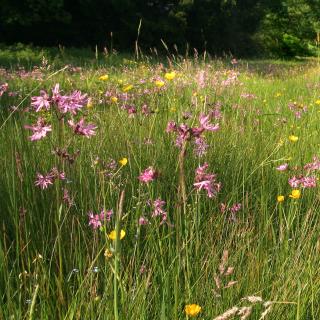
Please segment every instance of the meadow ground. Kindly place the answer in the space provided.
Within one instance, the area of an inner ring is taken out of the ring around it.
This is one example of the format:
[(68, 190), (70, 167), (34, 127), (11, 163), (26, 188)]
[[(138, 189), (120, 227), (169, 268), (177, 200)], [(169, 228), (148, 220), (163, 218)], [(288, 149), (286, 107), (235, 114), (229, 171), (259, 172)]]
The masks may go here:
[(0, 208), (1, 233), (0, 246), (0, 319), (217, 319), (320, 319), (320, 201), (318, 183), (320, 164), (319, 144), (320, 118), (320, 66), (318, 60), (284, 61), (236, 61), (213, 59), (201, 56), (187, 58), (171, 55), (161, 63), (155, 55), (134, 60), (118, 55), (87, 55), (62, 50), (54, 52), (18, 48), (2, 50), (0, 54)]

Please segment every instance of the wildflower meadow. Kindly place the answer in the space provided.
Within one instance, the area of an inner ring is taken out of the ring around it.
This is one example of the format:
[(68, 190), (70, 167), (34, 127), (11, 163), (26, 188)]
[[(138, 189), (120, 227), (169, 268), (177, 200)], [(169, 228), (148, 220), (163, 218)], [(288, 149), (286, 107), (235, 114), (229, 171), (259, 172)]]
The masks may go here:
[(96, 53), (84, 58), (65, 51), (52, 55), (44, 51), (30, 51), (9, 56), (0, 55), (0, 229), (0, 319), (110, 319), (114, 320), (191, 319), (225, 320), (229, 319), (320, 320), (320, 196), (319, 191), (320, 157), (320, 62), (317, 57), (290, 61), (270, 60), (238, 60), (233, 57), (219, 59), (205, 55), (183, 56), (168, 54), (166, 59), (153, 54), (136, 56)]

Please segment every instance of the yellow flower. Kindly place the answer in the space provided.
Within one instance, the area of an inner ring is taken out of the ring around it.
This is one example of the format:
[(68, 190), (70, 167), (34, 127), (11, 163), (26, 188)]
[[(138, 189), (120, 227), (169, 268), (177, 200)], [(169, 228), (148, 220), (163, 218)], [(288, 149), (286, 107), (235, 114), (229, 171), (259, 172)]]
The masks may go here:
[(155, 85), (159, 88), (163, 87), (165, 84), (165, 82), (161, 80), (156, 80), (155, 83)]
[(117, 97), (113, 96), (112, 98), (111, 96), (111, 100), (113, 103), (117, 103), (118, 99)]
[(164, 77), (165, 77), (165, 79), (169, 80), (173, 80), (175, 78), (176, 74), (173, 70), (172, 72), (168, 73), (166, 73)]
[(195, 304), (190, 304), (185, 306), (185, 311), (186, 315), (193, 317), (198, 315), (201, 311), (202, 308), (199, 305)]
[(109, 76), (106, 74), (101, 76), (100, 75), (99, 80), (105, 81), (108, 80)]
[(299, 138), (297, 137), (299, 136), (291, 135), (290, 134), (289, 139), (291, 142), (297, 142)]
[(89, 109), (93, 107), (92, 99), (90, 98), (89, 97), (87, 104), (87, 108), (89, 108)]
[(128, 85), (123, 88), (123, 92), (127, 92), (131, 90), (133, 87), (133, 85), (129, 84), (131, 85)]
[(123, 166), (124, 166), (128, 163), (128, 159), (124, 157), (124, 159), (123, 157), (120, 161), (119, 159), (119, 163)]
[[(109, 239), (114, 240), (116, 240), (116, 232), (114, 229), (113, 231), (109, 233), (109, 236), (108, 234)], [(125, 233), (126, 234), (124, 230), (121, 229), (120, 234), (120, 240), (121, 240), (125, 237)]]
[(281, 137), (277, 145), (279, 147), (280, 147), (284, 145), (284, 141)]
[(295, 199), (299, 199), (301, 196), (301, 191), (298, 189), (294, 189), (289, 196), (291, 198)]
[(315, 104), (320, 105), (320, 99), (319, 99), (315, 101)]
[(107, 258), (111, 258), (113, 255), (113, 253), (111, 252), (112, 251), (107, 248), (104, 253), (104, 256)]
[(277, 93), (276, 93), (275, 97), (279, 97), (283, 94), (279, 92)]
[(277, 200), (279, 203), (284, 201), (285, 197), (282, 195), (278, 195), (277, 198)]
[(173, 113), (176, 112), (176, 107), (172, 107), (168, 110), (171, 110), (169, 111)]

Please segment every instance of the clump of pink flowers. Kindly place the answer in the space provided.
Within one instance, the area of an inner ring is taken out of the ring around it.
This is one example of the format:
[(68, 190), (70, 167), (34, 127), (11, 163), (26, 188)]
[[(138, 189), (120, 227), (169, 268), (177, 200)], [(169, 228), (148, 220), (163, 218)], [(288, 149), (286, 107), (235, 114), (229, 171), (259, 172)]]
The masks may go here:
[(108, 210), (102, 209), (102, 211), (98, 214), (94, 214), (91, 210), (88, 214), (89, 220), (89, 224), (88, 224), (90, 227), (91, 225), (94, 230), (99, 228), (103, 226), (105, 222), (106, 221), (110, 221), (111, 217), (113, 214), (113, 210)]
[(290, 102), (288, 105), (289, 109), (293, 112), (296, 118), (299, 119), (302, 117), (302, 114), (307, 112), (307, 106), (305, 106), (301, 105), (296, 102)]
[(208, 198), (212, 198), (216, 196), (221, 189), (221, 183), (216, 181), (216, 174), (211, 173), (207, 173), (208, 165), (207, 163), (204, 163), (204, 165), (197, 168), (195, 172), (195, 177), (194, 186), (198, 191), (205, 190), (206, 190)]
[[(68, 95), (62, 94), (60, 88), (59, 84), (56, 84), (52, 90), (52, 96), (44, 90), (41, 90), (39, 96), (33, 96), (31, 99), (31, 105), (36, 113), (42, 111), (48, 111), (53, 107), (58, 119), (69, 118), (68, 123), (73, 130), (75, 134), (84, 136), (88, 138), (94, 135), (97, 128), (94, 124), (84, 124), (84, 118), (81, 118), (77, 123), (74, 118), (82, 108), (88, 104), (89, 100), (87, 94), (83, 94), (78, 89)], [(30, 138), (31, 141), (39, 140), (45, 137), (47, 133), (52, 130), (51, 125), (46, 124), (43, 118), (39, 117), (36, 124), (31, 126), (25, 126), (25, 128), (33, 131), (33, 134)]]
[(220, 209), (221, 213), (226, 214), (226, 213), (230, 213), (230, 220), (235, 221), (236, 221), (236, 213), (241, 210), (241, 203), (235, 203), (230, 207), (225, 204), (226, 203), (221, 203), (220, 205)]
[(317, 183), (317, 178), (314, 176), (302, 176), (298, 177), (294, 176), (288, 180), (289, 185), (293, 188), (300, 188), (298, 187), (305, 188), (312, 188), (316, 187)]
[(32, 103), (31, 104), (34, 108), (37, 113), (43, 109), (49, 110), (54, 103), (57, 107), (58, 111), (63, 114), (69, 112), (74, 115), (88, 103), (88, 98), (86, 94), (82, 94), (81, 91), (77, 90), (73, 91), (70, 95), (62, 95), (60, 91), (60, 87), (57, 83), (52, 90), (52, 96), (50, 97), (48, 93), (44, 90), (40, 90), (40, 96), (33, 96), (31, 99)]
[(196, 148), (194, 152), (200, 156), (205, 154), (206, 150), (208, 146), (206, 143), (203, 135), (205, 131), (212, 131), (212, 132), (216, 131), (220, 128), (218, 123), (214, 124), (210, 123), (213, 116), (212, 114), (206, 115), (200, 113), (199, 120), (199, 126), (195, 127), (190, 127), (186, 124), (183, 123), (178, 126), (174, 121), (170, 121), (167, 125), (166, 132), (169, 133), (173, 132), (176, 136), (176, 144), (180, 149), (186, 141), (192, 140), (195, 144)]
[(159, 175), (157, 171), (151, 166), (150, 166), (142, 172), (138, 178), (142, 183), (148, 183), (156, 179), (158, 176)]
[(63, 180), (65, 179), (65, 173), (63, 172), (59, 172), (59, 170), (58, 169), (54, 167), (48, 173), (44, 175), (43, 174), (37, 173), (37, 177), (35, 183), (35, 185), (41, 187), (39, 188), (44, 189), (48, 188), (49, 185), (53, 185), (54, 181), (58, 179)]
[(313, 162), (309, 163), (304, 166), (304, 169), (307, 170), (311, 171), (320, 170), (320, 159), (316, 156), (313, 157)]

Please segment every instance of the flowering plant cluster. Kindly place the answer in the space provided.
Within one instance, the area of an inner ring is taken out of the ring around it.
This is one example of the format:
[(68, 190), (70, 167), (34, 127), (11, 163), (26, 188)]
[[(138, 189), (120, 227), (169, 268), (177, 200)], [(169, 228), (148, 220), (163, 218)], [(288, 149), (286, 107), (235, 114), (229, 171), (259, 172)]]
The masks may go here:
[[(68, 114), (71, 119), (67, 120), (68, 125), (73, 129), (74, 134), (82, 135), (88, 138), (94, 135), (97, 128), (94, 124), (86, 124), (83, 116), (77, 123), (74, 118), (79, 113), (82, 108), (88, 104), (89, 100), (86, 94), (82, 94), (81, 91), (75, 90), (71, 94), (67, 95), (62, 94), (59, 84), (56, 84), (52, 90), (52, 95), (50, 96), (45, 90), (41, 90), (39, 96), (33, 96), (31, 99), (31, 105), (36, 113), (45, 112), (53, 108), (59, 120), (64, 119)], [(31, 130), (33, 134), (29, 138), (32, 142), (46, 137), (47, 133), (52, 131), (52, 126), (46, 123), (45, 119), (43, 117), (39, 117), (34, 125), (26, 125), (25, 128)]]

